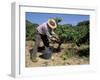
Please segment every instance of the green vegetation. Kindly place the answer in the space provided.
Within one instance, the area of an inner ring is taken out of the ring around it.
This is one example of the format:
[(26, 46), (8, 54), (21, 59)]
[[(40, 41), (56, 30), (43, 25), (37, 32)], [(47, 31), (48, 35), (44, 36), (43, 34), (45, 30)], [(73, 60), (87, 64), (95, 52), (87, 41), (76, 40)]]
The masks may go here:
[(70, 49), (72, 50), (69, 50), (65, 52), (60, 56), (63, 60), (67, 60), (67, 59), (72, 57), (75, 53), (74, 49)]
[[(56, 43), (58, 43), (58, 45), (57, 50), (60, 51), (61, 49), (61, 45), (67, 43), (71, 43), (72, 45), (74, 44), (74, 46), (73, 46), (71, 46), (71, 50), (67, 50), (66, 52), (62, 53), (62, 55), (60, 57), (64, 60), (68, 59), (69, 58), (75, 54), (76, 53), (77, 55), (77, 52), (79, 56), (83, 56), (87, 55), (85, 56), (89, 57), (89, 21), (84, 21), (80, 22), (75, 26), (74, 26), (70, 24), (62, 24), (64, 25), (58, 24), (64, 19), (60, 18), (55, 18), (55, 19), (57, 23), (57, 28), (55, 30), (55, 34), (56, 32), (59, 36), (60, 41)], [(39, 24), (33, 23), (32, 23), (26, 20), (26, 40), (34, 40), (34, 36), (35, 34), (36, 28), (38, 25)], [(80, 49), (80, 47), (83, 45), (88, 45), (88, 47), (86, 48)], [(74, 47), (75, 46), (78, 47), (78, 49), (74, 50)]]
[(69, 24), (59, 25), (58, 23), (58, 26), (56, 30), (54, 31), (59, 35), (60, 41), (58, 44), (59, 44), (58, 49), (60, 49), (61, 44), (64, 43), (68, 42), (72, 42), (76, 43), (77, 46), (81, 46), (79, 45), (84, 44), (86, 43), (89, 44), (89, 21), (82, 21), (84, 22), (80, 22), (75, 26), (73, 26)]
[(34, 40), (34, 36), (36, 31), (36, 26), (37, 28), (38, 24), (34, 24), (30, 22), (27, 20), (26, 21), (26, 40)]

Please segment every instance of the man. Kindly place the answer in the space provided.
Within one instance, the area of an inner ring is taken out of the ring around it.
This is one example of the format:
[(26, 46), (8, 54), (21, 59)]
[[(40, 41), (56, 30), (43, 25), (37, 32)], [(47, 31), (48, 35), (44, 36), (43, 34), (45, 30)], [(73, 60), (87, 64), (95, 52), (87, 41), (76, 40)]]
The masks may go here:
[(48, 21), (44, 23), (37, 27), (37, 31), (35, 37), (35, 43), (33, 48), (33, 52), (31, 56), (33, 62), (37, 62), (38, 61), (37, 58), (37, 51), (41, 40), (41, 38), (45, 47), (45, 53), (47, 54), (49, 53), (46, 53), (49, 49), (50, 51), (49, 46), (49, 38), (52, 42), (53, 41), (57, 39), (52, 36), (57, 34), (54, 33), (54, 30), (57, 26), (56, 21), (53, 19), (48, 19)]

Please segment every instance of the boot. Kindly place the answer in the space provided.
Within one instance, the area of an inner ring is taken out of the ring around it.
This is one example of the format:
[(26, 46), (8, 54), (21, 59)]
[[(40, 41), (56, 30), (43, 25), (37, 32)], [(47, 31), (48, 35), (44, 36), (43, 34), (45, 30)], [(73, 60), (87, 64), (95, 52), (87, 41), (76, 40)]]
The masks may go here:
[(33, 58), (32, 56), (32, 62), (38, 62), (38, 59), (37, 58)]

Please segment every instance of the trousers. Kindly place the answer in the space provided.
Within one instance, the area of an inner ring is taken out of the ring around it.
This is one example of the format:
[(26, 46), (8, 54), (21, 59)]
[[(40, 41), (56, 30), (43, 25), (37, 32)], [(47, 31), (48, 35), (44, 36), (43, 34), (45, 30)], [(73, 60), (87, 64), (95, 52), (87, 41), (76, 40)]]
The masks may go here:
[(35, 59), (37, 56), (38, 47), (39, 47), (41, 39), (42, 39), (43, 43), (45, 47), (49, 47), (49, 41), (47, 35), (40, 34), (39, 35), (38, 30), (35, 35), (35, 42), (33, 47), (32, 56), (31, 54), (32, 59)]

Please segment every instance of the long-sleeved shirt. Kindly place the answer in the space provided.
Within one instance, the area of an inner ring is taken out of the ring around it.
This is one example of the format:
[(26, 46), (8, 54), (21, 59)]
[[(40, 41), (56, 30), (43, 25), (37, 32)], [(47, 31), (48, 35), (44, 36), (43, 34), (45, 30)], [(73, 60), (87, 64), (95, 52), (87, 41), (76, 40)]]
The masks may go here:
[(48, 28), (47, 23), (48, 22), (46, 22), (42, 24), (37, 27), (37, 31), (41, 34), (46, 35), (50, 38), (52, 35), (53, 34), (55, 34), (53, 30)]

